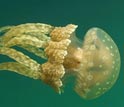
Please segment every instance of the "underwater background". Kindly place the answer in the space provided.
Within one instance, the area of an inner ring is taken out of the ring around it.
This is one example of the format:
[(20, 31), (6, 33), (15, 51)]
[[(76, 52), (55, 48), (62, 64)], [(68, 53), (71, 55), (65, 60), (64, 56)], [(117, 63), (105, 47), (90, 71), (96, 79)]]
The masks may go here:
[[(6, 71), (0, 71), (0, 107), (124, 107), (124, 50), (124, 0), (19, 0), (0, 0), (0, 27), (8, 25), (16, 25), (24, 23), (38, 23), (36, 22), (50, 24), (54, 26), (64, 26), (71, 23), (79, 26), (76, 31), (78, 36), (82, 41), (85, 34), (89, 28), (94, 27), (99, 27), (105, 30), (113, 39), (117, 45), (119, 49), (121, 57), (121, 65), (120, 74), (118, 79), (115, 85), (106, 93), (100, 97), (92, 100), (84, 100), (73, 91), (73, 87), (71, 83), (68, 83), (64, 89), (64, 93), (60, 95), (56, 93), (53, 89), (45, 84), (39, 80), (34, 80), (12, 72)], [(7, 57), (0, 56), (0, 62), (8, 61)]]

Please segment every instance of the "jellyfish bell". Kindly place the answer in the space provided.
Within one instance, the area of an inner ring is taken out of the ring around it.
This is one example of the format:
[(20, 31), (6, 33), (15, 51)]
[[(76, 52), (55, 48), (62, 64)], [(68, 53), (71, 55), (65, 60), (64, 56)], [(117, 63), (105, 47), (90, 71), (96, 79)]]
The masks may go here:
[(70, 37), (71, 42), (67, 49), (67, 53), (68, 53), (65, 58), (64, 61), (64, 63), (63, 64), (66, 69), (66, 71), (70, 71), (71, 72), (72, 70), (72, 73), (75, 72), (76, 69), (78, 69), (81, 63), (82, 59), (82, 51), (83, 53), (82, 46), (82, 42), (76, 37), (75, 33), (72, 33), (71, 38)]
[(83, 42), (83, 45), (81, 45), (82, 43), (77, 39), (75, 35), (70, 38), (72, 42), (71, 43), (68, 48), (68, 53), (66, 57), (65, 56), (64, 65), (65, 69), (70, 72), (75, 74), (76, 76), (75, 88), (74, 88), (77, 93), (78, 94), (82, 97), (86, 99), (91, 99), (96, 98), (100, 96), (106, 92), (113, 86), (117, 79), (119, 74), (120, 68), (120, 56), (119, 51), (116, 45), (110, 36), (100, 28), (92, 28), (87, 32)]

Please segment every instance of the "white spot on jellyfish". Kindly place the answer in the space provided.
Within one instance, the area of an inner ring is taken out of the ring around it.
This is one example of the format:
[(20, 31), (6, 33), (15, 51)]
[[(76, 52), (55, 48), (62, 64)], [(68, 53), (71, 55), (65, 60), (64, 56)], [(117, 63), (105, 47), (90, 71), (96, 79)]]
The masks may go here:
[(115, 69), (116, 70), (118, 70), (117, 66)]
[(106, 82), (107, 85), (111, 84), (109, 83), (111, 82)]
[(100, 85), (99, 81), (98, 83), (97, 81), (96, 86)]
[(97, 38), (96, 34), (92, 36), (92, 39), (94, 40), (98, 39)]
[(111, 50), (113, 47), (114, 46), (110, 46)]
[(114, 56), (114, 54), (112, 53), (109, 55)]
[(107, 60), (109, 58), (105, 56), (104, 55), (102, 59), (105, 60)]
[(107, 88), (103, 88), (103, 90), (107, 90)]
[(85, 88), (84, 90), (87, 94), (90, 90), (89, 88)]
[(111, 67), (114, 68), (114, 66)]
[(92, 80), (93, 78), (93, 77), (90, 73), (87, 77), (88, 80)]
[(105, 42), (104, 38), (102, 41)]
[(96, 31), (95, 30), (91, 32), (91, 35), (96, 35)]
[(104, 75), (108, 75), (108, 71), (104, 71), (103, 73)]
[(115, 75), (113, 73), (112, 77), (115, 78)]
[(109, 50), (109, 47), (106, 47), (107, 50)]
[(100, 65), (99, 64), (99, 68), (102, 68), (104, 66)]
[(95, 50), (96, 49), (95, 45), (91, 45), (90, 48), (90, 50)]
[(97, 90), (96, 95), (100, 95), (101, 93), (102, 92), (98, 91)]
[(115, 64), (115, 61), (111, 62), (114, 64)]
[(93, 67), (94, 65), (94, 63), (93, 62), (89, 62), (88, 65), (89, 67)]
[(116, 53), (118, 53), (118, 50), (115, 50)]
[(107, 38), (108, 41), (111, 41), (109, 40), (111, 39)]
[(108, 36), (106, 35), (104, 35), (107, 40), (108, 38)]
[(118, 62), (121, 60), (118, 58), (115, 60)]

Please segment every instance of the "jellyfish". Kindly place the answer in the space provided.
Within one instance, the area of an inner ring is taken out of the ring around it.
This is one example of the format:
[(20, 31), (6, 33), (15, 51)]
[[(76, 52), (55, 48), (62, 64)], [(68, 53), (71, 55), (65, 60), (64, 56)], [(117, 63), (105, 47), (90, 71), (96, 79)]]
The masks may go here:
[[(106, 32), (101, 29), (96, 27), (89, 29), (85, 36), (84, 35), (84, 40), (79, 40), (76, 35), (75, 31), (78, 26), (73, 24), (69, 24), (64, 27), (57, 27), (46, 24), (40, 23), (28, 23), (15, 26), (9, 26), (0, 28), (0, 54), (6, 55), (15, 61), (0, 63), (0, 70), (6, 70), (13, 71), (17, 73), (34, 79), (38, 79), (51, 86), (54, 90), (60, 94), (62, 91), (63, 85), (63, 78), (67, 75), (75, 75), (74, 85), (74, 89), (76, 93), (80, 96), (85, 99), (93, 99), (98, 97), (102, 95), (110, 89), (114, 85), (118, 78), (120, 69), (120, 56), (119, 51), (117, 46), (110, 36)], [(14, 46), (20, 47), (46, 60), (46, 62), (42, 63), (38, 63), (38, 62), (22, 52), (15, 49)]]

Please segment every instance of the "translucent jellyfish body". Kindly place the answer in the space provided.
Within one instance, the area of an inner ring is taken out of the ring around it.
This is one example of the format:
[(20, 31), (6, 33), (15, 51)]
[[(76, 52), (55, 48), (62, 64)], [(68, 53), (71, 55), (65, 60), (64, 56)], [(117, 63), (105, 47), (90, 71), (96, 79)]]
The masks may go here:
[(66, 69), (73, 73), (77, 76), (75, 86), (75, 91), (82, 97), (86, 99), (92, 99), (97, 97), (103, 94), (107, 91), (113, 86), (117, 79), (119, 74), (120, 68), (120, 58), (119, 51), (116, 45), (110, 36), (100, 28), (91, 28), (86, 34), (83, 43), (83, 45), (74, 35), (74, 40), (72, 35), (72, 42), (69, 47), (68, 50), (68, 55), (66, 56), (64, 64)]
[[(56, 27), (49, 25), (41, 23), (28, 23), (24, 24), (15, 26), (11, 26), (0, 28), (0, 54), (6, 55), (14, 60), (14, 62), (6, 62), (0, 63), (0, 70), (8, 70), (13, 71), (19, 74), (35, 79), (39, 79), (43, 81), (47, 84), (54, 88), (58, 93), (61, 93), (61, 87), (63, 87), (63, 79), (67, 73), (67, 75), (74, 74), (75, 78), (75, 85), (74, 90), (82, 97), (86, 99), (92, 99), (97, 97), (103, 94), (107, 91), (113, 86), (117, 79), (119, 74), (120, 68), (120, 58), (119, 51), (116, 45), (110, 36), (101, 29), (97, 28), (93, 28), (88, 31), (85, 36), (82, 42), (75, 36), (75, 30), (77, 27), (76, 25), (70, 24), (64, 27)], [(38, 63), (37, 60), (31, 58), (31, 57), (13, 47), (16, 46), (22, 48), (32, 53), (47, 61), (44, 63)]]

